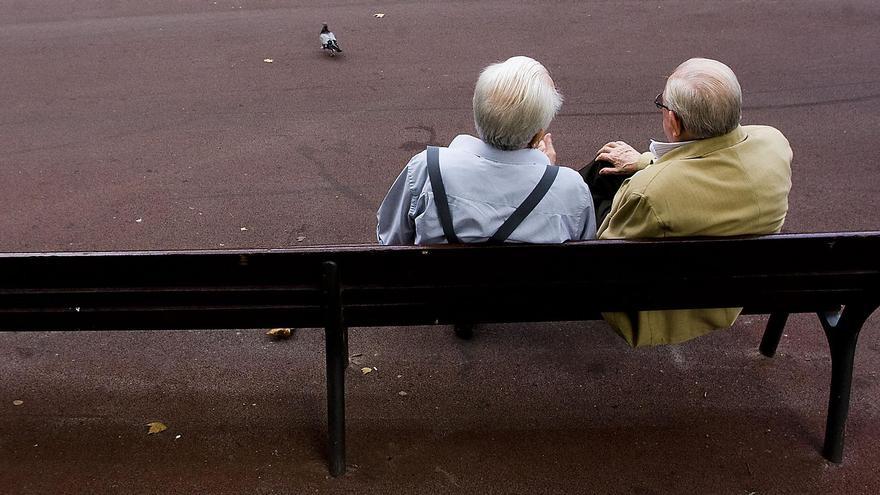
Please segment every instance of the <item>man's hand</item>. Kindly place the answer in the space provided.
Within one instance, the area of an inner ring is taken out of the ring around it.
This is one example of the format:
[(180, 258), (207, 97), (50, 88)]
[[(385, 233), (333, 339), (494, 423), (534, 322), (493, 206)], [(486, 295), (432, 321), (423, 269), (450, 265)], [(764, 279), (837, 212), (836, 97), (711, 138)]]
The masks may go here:
[(543, 152), (548, 157), (551, 164), (555, 165), (557, 157), (555, 149), (553, 145), (551, 134), (547, 133), (542, 138), (538, 143), (536, 147), (539, 151)]
[(600, 175), (619, 175), (632, 174), (638, 171), (636, 164), (639, 159), (641, 154), (629, 145), (622, 141), (616, 141), (605, 144), (599, 151), (596, 160), (606, 161), (612, 163), (614, 167), (609, 167), (598, 170)]

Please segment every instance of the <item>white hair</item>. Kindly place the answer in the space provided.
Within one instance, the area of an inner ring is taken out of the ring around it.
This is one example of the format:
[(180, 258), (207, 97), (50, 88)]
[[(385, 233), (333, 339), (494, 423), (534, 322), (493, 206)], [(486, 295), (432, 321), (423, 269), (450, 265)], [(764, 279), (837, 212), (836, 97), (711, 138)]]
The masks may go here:
[(483, 70), (476, 83), (473, 100), (474, 121), (479, 137), (485, 142), (496, 148), (504, 150), (513, 150), (525, 148), (539, 131), (547, 128), (562, 104), (562, 97), (555, 87), (546, 68), (534, 59), (522, 56), (515, 56), (503, 62), (490, 65)]
[(741, 123), (742, 91), (735, 74), (728, 66), (718, 61), (704, 58), (692, 58), (679, 65), (667, 80), (663, 96), (664, 104), (679, 117), (684, 129), (697, 139), (709, 138), (725, 134), (733, 130)]

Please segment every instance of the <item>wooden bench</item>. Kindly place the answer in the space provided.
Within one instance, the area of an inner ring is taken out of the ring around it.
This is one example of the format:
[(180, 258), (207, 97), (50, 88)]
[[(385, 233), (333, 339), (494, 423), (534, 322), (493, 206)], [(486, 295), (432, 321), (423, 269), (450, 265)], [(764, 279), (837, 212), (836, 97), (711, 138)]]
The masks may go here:
[(424, 247), (336, 246), (285, 250), (0, 254), (0, 330), (111, 330), (312, 327), (325, 327), (330, 474), (338, 477), (345, 469), (344, 373), (348, 365), (347, 328), (354, 326), (395, 326), (475, 322), (574, 321), (601, 318), (598, 312), (743, 306), (745, 313), (771, 315), (760, 349), (765, 356), (773, 356), (789, 312), (816, 312), (827, 336), (832, 360), (832, 378), (823, 455), (833, 462), (841, 462), (855, 348), (861, 326), (880, 302), (880, 232), (789, 234), (741, 238), (626, 241), (590, 241), (556, 245), (444, 245)]

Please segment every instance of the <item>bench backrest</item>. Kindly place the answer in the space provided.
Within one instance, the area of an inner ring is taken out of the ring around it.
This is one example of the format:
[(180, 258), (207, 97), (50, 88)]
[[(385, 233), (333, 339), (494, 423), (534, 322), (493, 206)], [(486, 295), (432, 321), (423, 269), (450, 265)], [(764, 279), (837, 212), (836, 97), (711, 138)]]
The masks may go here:
[(323, 327), (327, 287), (323, 275), (324, 263), (335, 262), (340, 278), (344, 316), (348, 326), (446, 323), (466, 319), (474, 322), (505, 321), (578, 320), (597, 318), (599, 311), (741, 306), (754, 313), (817, 311), (860, 301), (874, 301), (880, 298), (880, 232), (819, 234), (785, 234), (740, 238), (686, 239), (631, 241), (587, 241), (556, 245), (443, 245), (424, 247), (341, 246), (275, 250), (78, 253), (0, 254), (0, 330), (48, 329), (261, 328), (280, 326)]

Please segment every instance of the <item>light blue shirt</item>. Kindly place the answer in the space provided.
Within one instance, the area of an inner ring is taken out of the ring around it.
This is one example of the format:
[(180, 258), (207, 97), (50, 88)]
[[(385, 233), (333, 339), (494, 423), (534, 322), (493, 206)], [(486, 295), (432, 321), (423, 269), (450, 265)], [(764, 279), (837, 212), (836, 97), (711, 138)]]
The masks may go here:
[[(461, 242), (473, 243), (487, 241), (537, 185), (549, 163), (547, 156), (537, 149), (506, 151), (497, 149), (472, 136), (459, 134), (447, 148), (439, 148), (439, 161), (455, 231)], [(426, 151), (412, 158), (389, 190), (378, 211), (377, 239), (383, 245), (446, 244), (427, 171)], [(533, 243), (559, 243), (571, 240), (591, 239), (596, 237), (596, 223), (590, 191), (580, 175), (572, 169), (562, 167), (547, 194), (510, 236), (508, 242)]]

